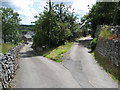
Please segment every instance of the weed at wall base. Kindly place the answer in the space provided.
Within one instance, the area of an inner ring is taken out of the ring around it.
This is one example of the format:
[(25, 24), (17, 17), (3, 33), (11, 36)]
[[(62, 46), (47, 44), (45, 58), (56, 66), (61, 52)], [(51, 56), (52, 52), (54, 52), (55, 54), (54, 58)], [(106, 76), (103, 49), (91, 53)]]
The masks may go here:
[(120, 86), (120, 72), (117, 70), (120, 70), (120, 66), (116, 66), (112, 64), (112, 61), (102, 56), (99, 52), (95, 51), (94, 54), (95, 59), (96, 59), (100, 66), (102, 66), (106, 72), (108, 72), (114, 81), (115, 80)]

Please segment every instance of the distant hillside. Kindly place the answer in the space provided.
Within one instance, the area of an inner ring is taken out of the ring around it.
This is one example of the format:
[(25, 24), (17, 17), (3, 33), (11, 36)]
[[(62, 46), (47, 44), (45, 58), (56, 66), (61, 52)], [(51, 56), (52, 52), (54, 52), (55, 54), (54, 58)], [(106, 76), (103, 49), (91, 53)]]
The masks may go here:
[(24, 34), (28, 32), (29, 31), (34, 31), (34, 25), (20, 25), (20, 29), (21, 33), (25, 33)]
[(27, 30), (33, 30), (34, 25), (20, 25), (20, 30), (24, 30), (22, 29)]

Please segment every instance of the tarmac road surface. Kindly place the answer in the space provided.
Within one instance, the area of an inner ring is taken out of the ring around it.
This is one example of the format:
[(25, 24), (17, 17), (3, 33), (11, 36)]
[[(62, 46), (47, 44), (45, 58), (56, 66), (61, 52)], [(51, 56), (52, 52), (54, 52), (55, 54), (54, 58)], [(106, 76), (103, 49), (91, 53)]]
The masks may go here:
[(87, 52), (89, 51), (86, 46), (86, 41), (91, 39), (90, 37), (86, 37), (81, 39), (73, 45), (70, 51), (66, 53), (63, 59), (65, 60), (61, 63), (57, 63), (53, 61), (38, 55), (39, 54), (36, 54), (30, 46), (32, 46), (29, 44), (24, 46), (21, 51), (21, 57), (19, 61), (19, 64), (20, 68), (18, 69), (14, 79), (15, 83), (15, 88), (118, 88), (118, 87), (117, 83), (112, 80), (109, 76), (96, 62), (91, 54)]

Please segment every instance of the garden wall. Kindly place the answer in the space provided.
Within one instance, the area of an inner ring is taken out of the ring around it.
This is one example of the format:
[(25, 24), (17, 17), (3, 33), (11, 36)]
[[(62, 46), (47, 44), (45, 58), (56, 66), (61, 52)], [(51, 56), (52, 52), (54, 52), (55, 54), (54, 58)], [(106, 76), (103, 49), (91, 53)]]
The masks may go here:
[(19, 51), (23, 46), (23, 44), (22, 44), (20, 45), (19, 45), (14, 48), (9, 50), (9, 52), (5, 54), (1, 54), (0, 57), (0, 90), (6, 88), (10, 87), (9, 86), (9, 84), (12, 78), (13, 78), (13, 74), (14, 75), (16, 70), (18, 66), (18, 61), (17, 63), (19, 52)]

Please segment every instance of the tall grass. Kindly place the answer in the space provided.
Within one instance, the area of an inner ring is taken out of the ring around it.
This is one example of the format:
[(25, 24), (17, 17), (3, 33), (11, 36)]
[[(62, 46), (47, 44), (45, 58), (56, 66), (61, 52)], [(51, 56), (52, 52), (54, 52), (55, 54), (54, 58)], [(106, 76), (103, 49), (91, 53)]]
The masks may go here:
[(0, 49), (0, 53), (5, 53), (9, 51), (9, 49), (13, 48), (14, 46), (15, 48), (15, 45), (10, 43), (3, 43), (1, 44), (0, 45), (1, 46), (3, 47), (1, 48)]

